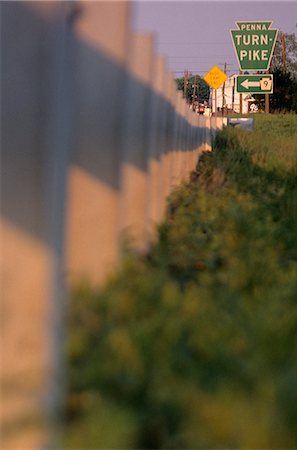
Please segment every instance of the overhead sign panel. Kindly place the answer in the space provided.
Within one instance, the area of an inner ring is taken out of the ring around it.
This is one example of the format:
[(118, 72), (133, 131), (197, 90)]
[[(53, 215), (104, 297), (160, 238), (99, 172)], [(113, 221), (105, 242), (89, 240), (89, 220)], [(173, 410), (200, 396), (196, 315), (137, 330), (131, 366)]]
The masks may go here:
[(203, 77), (204, 79), (212, 88), (217, 89), (226, 81), (228, 77), (227, 76), (218, 66), (213, 66), (211, 70)]
[(236, 91), (239, 93), (250, 93), (269, 94), (273, 93), (273, 75), (268, 74), (266, 75), (243, 75), (237, 76), (236, 81)]
[(231, 35), (233, 42), (239, 65), (241, 70), (254, 70), (256, 71), (261, 70), (265, 71), (269, 69), (270, 64), (276, 41), (278, 30), (276, 29), (271, 29), (272, 21), (267, 21), (243, 22), (239, 21), (236, 22), (237, 28), (236, 30), (230, 30)]

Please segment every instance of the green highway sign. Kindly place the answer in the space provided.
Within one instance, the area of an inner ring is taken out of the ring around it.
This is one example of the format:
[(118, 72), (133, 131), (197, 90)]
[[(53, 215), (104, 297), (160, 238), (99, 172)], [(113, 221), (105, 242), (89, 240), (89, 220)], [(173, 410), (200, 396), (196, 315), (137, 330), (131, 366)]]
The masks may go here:
[(237, 28), (236, 30), (230, 30), (231, 35), (238, 61), (241, 70), (245, 70), (264, 71), (269, 70), (270, 64), (276, 41), (278, 30), (276, 29), (271, 29), (272, 21), (265, 21), (243, 22), (240, 21), (236, 22)]
[(269, 94), (273, 93), (273, 75), (267, 74), (263, 74), (261, 75), (243, 75), (237, 76), (236, 81), (236, 91), (239, 93), (250, 93)]

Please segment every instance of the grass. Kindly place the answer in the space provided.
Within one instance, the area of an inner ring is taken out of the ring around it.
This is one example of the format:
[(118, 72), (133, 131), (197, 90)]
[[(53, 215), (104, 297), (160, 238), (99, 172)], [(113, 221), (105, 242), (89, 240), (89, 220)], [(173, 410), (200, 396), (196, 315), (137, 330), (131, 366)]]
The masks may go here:
[(158, 228), (159, 240), (145, 257), (136, 256), (132, 251), (126, 255), (119, 273), (98, 293), (83, 285), (79, 286), (71, 298), (67, 352), (69, 392), (65, 404), (65, 422), (62, 445), (66, 448), (296, 448), (297, 382), (297, 117), (293, 115), (257, 115), (255, 132), (226, 128), (217, 136), (214, 151), (203, 156), (191, 181), (180, 186), (169, 196), (167, 217)]

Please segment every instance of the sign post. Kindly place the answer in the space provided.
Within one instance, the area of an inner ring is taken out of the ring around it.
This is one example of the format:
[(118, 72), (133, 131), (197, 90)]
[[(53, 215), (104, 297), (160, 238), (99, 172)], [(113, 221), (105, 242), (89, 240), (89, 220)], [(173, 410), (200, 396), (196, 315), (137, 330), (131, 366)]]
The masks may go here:
[(269, 94), (265, 94), (265, 113), (269, 114)]
[(211, 70), (205, 74), (204, 79), (214, 90), (215, 92), (215, 115), (217, 115), (217, 90), (227, 79), (228, 78), (226, 74), (217, 66), (213, 66)]
[[(240, 114), (242, 114), (243, 110), (243, 97), (241, 92), (239, 96), (240, 97), (239, 102), (240, 100)], [(241, 74), (244, 72), (240, 71), (240, 75)]]

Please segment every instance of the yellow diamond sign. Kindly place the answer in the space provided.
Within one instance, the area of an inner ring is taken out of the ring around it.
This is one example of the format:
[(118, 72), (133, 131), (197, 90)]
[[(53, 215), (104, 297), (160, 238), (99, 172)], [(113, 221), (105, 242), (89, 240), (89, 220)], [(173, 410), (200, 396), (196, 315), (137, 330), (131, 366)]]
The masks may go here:
[(217, 89), (225, 82), (228, 77), (227, 76), (218, 66), (213, 66), (213, 67), (204, 77), (204, 79), (212, 88)]

